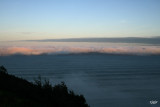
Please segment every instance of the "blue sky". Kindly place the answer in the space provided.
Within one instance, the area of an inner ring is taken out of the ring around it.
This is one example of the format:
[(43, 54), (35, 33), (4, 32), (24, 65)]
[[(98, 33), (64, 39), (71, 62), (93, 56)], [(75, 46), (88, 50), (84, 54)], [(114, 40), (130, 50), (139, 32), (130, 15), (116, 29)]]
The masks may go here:
[(19, 40), (42, 39), (47, 39), (68, 38), (94, 37), (147, 37), (160, 36), (160, 0), (0, 0), (0, 41), (13, 40)]

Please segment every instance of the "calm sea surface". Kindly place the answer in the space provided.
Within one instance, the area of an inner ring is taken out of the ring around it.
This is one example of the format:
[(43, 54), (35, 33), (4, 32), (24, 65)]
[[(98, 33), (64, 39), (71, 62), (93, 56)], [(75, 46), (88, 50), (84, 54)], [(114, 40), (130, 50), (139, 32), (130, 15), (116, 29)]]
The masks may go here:
[[(94, 54), (77, 54), (75, 55), (52, 55), (30, 56), (6, 56), (0, 57), (0, 65), (4, 65), (8, 70), (9, 73), (17, 76), (22, 77), (30, 81), (32, 81), (40, 75), (44, 78), (48, 79), (53, 85), (64, 81), (70, 89), (74, 90), (76, 93), (83, 94), (87, 100), (87, 101), (91, 107), (160, 107), (160, 60), (160, 56), (138, 56), (116, 55)], [(150, 104), (151, 100), (155, 101), (159, 101), (157, 104)]]

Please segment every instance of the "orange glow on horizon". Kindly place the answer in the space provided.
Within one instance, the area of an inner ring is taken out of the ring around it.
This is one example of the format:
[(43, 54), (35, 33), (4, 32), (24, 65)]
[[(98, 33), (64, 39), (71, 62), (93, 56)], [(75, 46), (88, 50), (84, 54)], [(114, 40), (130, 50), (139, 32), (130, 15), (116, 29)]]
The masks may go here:
[(160, 54), (160, 47), (154, 46), (143, 46), (135, 47), (137, 46), (129, 47), (124, 46), (114, 47), (81, 47), (83, 46), (79, 47), (77, 46), (75, 47), (71, 46), (63, 47), (65, 46), (58, 47), (54, 47), (47, 46), (43, 47), (4, 47), (6, 48), (2, 47), (0, 49), (0, 56), (4, 56), (17, 54), (30, 55), (35, 55), (46, 54), (63, 53), (82, 53), (97, 52), (101, 53), (118, 54), (138, 54), (142, 55), (145, 54), (143, 55), (152, 54), (150, 55), (155, 54)]

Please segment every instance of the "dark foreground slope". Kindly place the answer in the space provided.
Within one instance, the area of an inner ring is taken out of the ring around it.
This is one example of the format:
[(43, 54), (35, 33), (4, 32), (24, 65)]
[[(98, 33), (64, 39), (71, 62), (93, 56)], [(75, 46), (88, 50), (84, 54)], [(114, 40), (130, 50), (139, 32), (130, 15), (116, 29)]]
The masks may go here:
[(87, 103), (86, 105), (86, 101), (83, 95), (77, 95), (72, 91), (68, 90), (67, 86), (62, 82), (61, 84), (55, 85), (53, 88), (50, 84), (49, 81), (45, 81), (44, 84), (42, 84), (41, 79), (36, 80), (34, 84), (29, 82), (28, 81), (21, 78), (16, 77), (12, 75), (9, 75), (6, 71), (6, 69), (1, 66), (0, 69), (0, 107), (89, 107)]

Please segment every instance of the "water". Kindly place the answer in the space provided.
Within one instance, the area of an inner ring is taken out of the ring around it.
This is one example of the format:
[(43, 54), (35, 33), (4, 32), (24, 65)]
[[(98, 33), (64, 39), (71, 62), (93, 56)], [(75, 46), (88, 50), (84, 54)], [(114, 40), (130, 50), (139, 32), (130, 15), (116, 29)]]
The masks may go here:
[(117, 55), (95, 54), (77, 54), (73, 55), (72, 54), (68, 55), (52, 55), (22, 56), (24, 55), (6, 56), (0, 57), (0, 65), (4, 65), (8, 70), (9, 73), (17, 76), (22, 77), (32, 82), (39, 74), (43, 78), (49, 79), (52, 84), (56, 84), (64, 81), (70, 89), (74, 90), (76, 93), (83, 94), (87, 100), (87, 101), (91, 107), (160, 107), (160, 102), (156, 104), (150, 104), (150, 101), (153, 100), (160, 101), (160, 60), (160, 56), (145, 56)]

